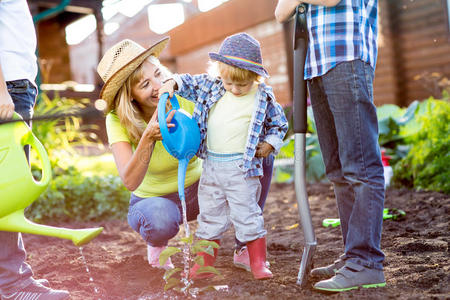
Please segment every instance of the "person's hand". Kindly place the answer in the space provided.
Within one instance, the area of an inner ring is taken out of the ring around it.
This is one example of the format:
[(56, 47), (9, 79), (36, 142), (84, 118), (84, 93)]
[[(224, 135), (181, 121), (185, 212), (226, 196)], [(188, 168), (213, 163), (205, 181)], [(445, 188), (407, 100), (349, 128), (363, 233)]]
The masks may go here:
[(169, 93), (169, 96), (172, 97), (174, 92), (174, 89), (176, 85), (176, 83), (174, 79), (169, 79), (163, 83), (158, 92), (158, 97), (161, 98), (162, 94), (167, 93)]
[[(154, 142), (160, 140), (162, 140), (162, 136), (160, 130), (159, 123), (157, 118), (158, 114), (158, 110), (155, 110), (144, 132), (143, 133), (142, 138), (146, 139), (150, 142)], [(171, 110), (166, 119), (168, 129), (175, 126), (175, 124), (170, 123), (175, 113), (175, 110)]]
[(0, 95), (0, 119), (10, 119), (13, 115), (15, 107), (15, 106), (9, 93), (5, 93), (4, 95)]
[(262, 142), (257, 145), (256, 150), (255, 156), (258, 157), (266, 157), (274, 150), (273, 146), (266, 142)]

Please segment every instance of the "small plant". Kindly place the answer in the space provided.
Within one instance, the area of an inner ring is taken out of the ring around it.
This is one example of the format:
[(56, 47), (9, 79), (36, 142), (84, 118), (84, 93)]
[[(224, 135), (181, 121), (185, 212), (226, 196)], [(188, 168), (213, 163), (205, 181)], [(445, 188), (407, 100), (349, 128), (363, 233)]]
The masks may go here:
[[(163, 277), (166, 283), (164, 287), (164, 291), (172, 289), (185, 294), (196, 294), (213, 288), (211, 285), (203, 288), (192, 288), (193, 281), (188, 277), (191, 267), (191, 262), (195, 263), (202, 266), (197, 271), (197, 273), (212, 273), (218, 276), (221, 276), (220, 272), (213, 266), (204, 266), (204, 260), (202, 256), (195, 255), (200, 252), (204, 252), (212, 256), (214, 255), (214, 249), (220, 248), (216, 242), (205, 240), (194, 241), (192, 233), (189, 237), (184, 237), (180, 239), (183, 245), (183, 249), (176, 247), (168, 247), (160, 253), (159, 262), (162, 267), (171, 256), (177, 253), (183, 253), (185, 266), (184, 269), (178, 267), (176, 268), (167, 270)], [(174, 274), (179, 274), (179, 277), (175, 277)]]

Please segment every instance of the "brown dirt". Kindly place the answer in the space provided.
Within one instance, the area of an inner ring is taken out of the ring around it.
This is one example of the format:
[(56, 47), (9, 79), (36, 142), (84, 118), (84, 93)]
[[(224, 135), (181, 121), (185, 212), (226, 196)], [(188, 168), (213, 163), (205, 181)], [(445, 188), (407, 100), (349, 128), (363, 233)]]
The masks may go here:
[[(253, 280), (251, 274), (232, 267), (233, 229), (229, 231), (223, 240), (216, 266), (224, 277), (206, 282), (196, 282), (200, 286), (209, 284), (230, 286), (228, 292), (209, 292), (199, 295), (197, 299), (315, 299), (327, 297), (333, 299), (450, 299), (450, 262), (449, 258), (450, 226), (450, 196), (438, 193), (403, 190), (388, 190), (385, 207), (404, 209), (408, 215), (402, 220), (384, 220), (382, 247), (386, 255), (385, 268), (387, 287), (375, 289), (364, 289), (326, 296), (312, 290), (310, 281), (304, 290), (296, 284), (296, 280), (303, 248), (303, 234), (300, 227), (291, 226), (299, 222), (293, 185), (281, 185), (273, 184), (271, 189), (264, 214), (266, 227), (268, 231), (268, 256), (274, 276), (273, 280), (261, 281)], [(36, 278), (47, 278), (53, 287), (70, 290), (72, 299), (186, 299), (175, 292), (163, 293), (162, 271), (150, 268), (147, 263), (145, 242), (123, 221), (109, 221), (105, 222), (77, 224), (59, 224), (73, 228), (105, 226), (104, 232), (83, 249), (93, 279), (91, 283), (78, 250), (70, 241), (40, 236), (24, 235), (25, 243), (28, 253), (28, 261), (33, 267)], [(334, 196), (331, 186), (327, 184), (315, 184), (307, 187), (318, 245), (314, 258), (315, 267), (330, 263), (340, 255), (343, 250), (339, 228), (325, 228), (321, 226), (322, 219), (337, 216)], [(182, 266), (182, 256), (174, 256), (174, 264)], [(174, 239), (170, 245), (181, 245)], [(195, 228), (195, 222), (191, 222), (191, 230)], [(99, 295), (94, 292), (95, 288), (99, 289)]]

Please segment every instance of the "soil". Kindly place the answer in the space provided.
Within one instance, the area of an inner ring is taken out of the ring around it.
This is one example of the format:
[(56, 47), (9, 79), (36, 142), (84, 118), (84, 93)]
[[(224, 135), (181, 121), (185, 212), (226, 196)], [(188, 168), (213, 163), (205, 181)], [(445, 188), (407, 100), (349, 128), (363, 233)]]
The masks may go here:
[[(450, 232), (450, 196), (434, 192), (420, 192), (403, 189), (387, 189), (385, 207), (402, 209), (407, 213), (404, 218), (396, 220), (384, 220), (382, 248), (387, 257), (384, 264), (387, 284), (384, 288), (355, 290), (338, 294), (325, 295), (312, 290), (315, 280), (310, 278), (304, 289), (296, 283), (304, 242), (302, 228), (296, 225), (299, 221), (293, 184), (273, 184), (264, 210), (265, 224), (268, 231), (268, 259), (275, 278), (264, 281), (254, 280), (249, 272), (233, 267), (232, 261), (234, 240), (234, 231), (230, 229), (222, 241), (216, 266), (224, 278), (199, 281), (194, 284), (201, 287), (209, 285), (228, 285), (228, 291), (213, 291), (200, 293), (196, 299), (321, 299), (325, 297), (332, 299), (450, 299), (450, 263), (449, 254)], [(173, 291), (163, 292), (163, 271), (149, 267), (146, 258), (146, 246), (138, 234), (133, 231), (123, 219), (103, 222), (57, 224), (64, 227), (77, 228), (104, 226), (104, 232), (82, 248), (93, 280), (86, 271), (79, 249), (67, 240), (31, 235), (24, 235), (28, 256), (28, 261), (35, 273), (35, 278), (47, 278), (53, 288), (70, 290), (71, 299), (184, 299), (189, 298)], [(331, 263), (343, 252), (340, 228), (325, 228), (321, 226), (322, 219), (337, 217), (334, 194), (330, 184), (315, 184), (308, 186), (308, 195), (318, 245), (314, 257), (314, 266), (321, 266)], [(173, 257), (174, 265), (182, 267), (182, 256), (178, 254)], [(177, 237), (169, 243), (173, 246), (181, 246), (177, 240), (185, 234), (181, 230)], [(190, 222), (191, 231), (195, 230), (196, 222)]]

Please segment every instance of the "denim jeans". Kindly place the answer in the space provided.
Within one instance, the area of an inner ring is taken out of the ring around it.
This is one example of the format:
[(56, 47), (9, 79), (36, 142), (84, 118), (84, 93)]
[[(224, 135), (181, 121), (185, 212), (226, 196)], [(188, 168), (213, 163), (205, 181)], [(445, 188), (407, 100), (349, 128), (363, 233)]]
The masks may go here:
[[(166, 246), (169, 240), (175, 236), (179, 230), (179, 225), (183, 223), (181, 203), (177, 192), (159, 197), (142, 198), (132, 194), (131, 196), (128, 215), (128, 223), (133, 229), (140, 234), (147, 244), (156, 247)], [(198, 189), (198, 181), (185, 189), (186, 211), (188, 221), (195, 220), (199, 212), (197, 193)]]
[[(268, 157), (264, 158), (263, 163), (263, 175), (260, 179), (261, 187), (261, 192), (258, 204), (260, 207), (262, 212), (263, 212), (265, 204), (268, 194), (272, 178), (273, 171), (274, 157), (271, 153)], [(245, 243), (240, 242), (236, 237), (235, 239), (235, 249), (239, 249), (246, 245), (245, 244)]]
[[(17, 291), (30, 284), (32, 279), (32, 271), (30, 266), (25, 262), (26, 256), (21, 234), (14, 232), (8, 232), (0, 231), (0, 294), (9, 294)], [(32, 117), (36, 94), (36, 88), (27, 80), (17, 80), (7, 82), (7, 87), (15, 106), (15, 111), (25, 119), (28, 119)]]
[(384, 198), (384, 180), (383, 169), (378, 141), (378, 125), (375, 107), (373, 103), (373, 85), (374, 71), (372, 67), (360, 60), (355, 60), (348, 62), (341, 63), (324, 75), (308, 80), (308, 85), (314, 117), (316, 122), (319, 141), (326, 169), (327, 178), (333, 183), (341, 225), (341, 229), (345, 248), (344, 259), (370, 268), (381, 269), (384, 256), (380, 246), (382, 229)]

